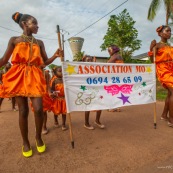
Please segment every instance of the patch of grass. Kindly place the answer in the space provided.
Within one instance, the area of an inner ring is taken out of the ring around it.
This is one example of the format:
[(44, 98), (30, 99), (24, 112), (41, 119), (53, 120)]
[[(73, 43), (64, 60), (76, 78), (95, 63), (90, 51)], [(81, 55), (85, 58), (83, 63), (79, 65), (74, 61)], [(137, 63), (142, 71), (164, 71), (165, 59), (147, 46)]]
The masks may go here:
[(167, 90), (164, 88), (163, 87), (157, 79), (156, 84), (156, 99), (162, 101), (164, 101), (167, 95)]

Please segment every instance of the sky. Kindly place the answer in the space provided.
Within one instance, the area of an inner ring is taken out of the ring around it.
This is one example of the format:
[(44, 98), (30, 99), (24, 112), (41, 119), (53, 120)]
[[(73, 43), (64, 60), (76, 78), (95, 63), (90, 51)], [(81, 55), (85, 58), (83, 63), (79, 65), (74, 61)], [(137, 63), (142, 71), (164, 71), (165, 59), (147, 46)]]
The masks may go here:
[[(19, 12), (25, 14), (29, 14), (35, 17), (38, 21), (39, 31), (34, 37), (40, 39), (44, 42), (46, 50), (48, 57), (51, 57), (59, 46), (58, 45), (58, 39), (56, 31), (56, 26), (59, 25), (61, 32), (64, 36), (65, 43), (64, 44), (65, 56), (65, 60), (72, 61), (72, 53), (68, 41), (69, 38), (75, 36), (84, 38), (84, 41), (82, 49), (87, 55), (98, 56), (105, 57), (103, 56), (109, 57), (108, 52), (106, 51), (101, 51), (100, 47), (103, 42), (103, 38), (108, 28), (108, 21), (111, 15), (118, 15), (126, 8), (132, 18), (136, 22), (134, 26), (138, 31), (138, 39), (142, 41), (142, 45), (140, 49), (134, 52), (134, 56), (144, 53), (148, 51), (151, 40), (155, 39), (159, 42), (159, 38), (155, 30), (159, 26), (165, 23), (165, 10), (163, 5), (161, 5), (155, 18), (152, 22), (147, 20), (148, 9), (152, 0), (14, 0), (1, 0), (0, 3), (0, 57), (2, 57), (7, 47), (10, 37), (15, 36), (19, 36), (22, 34), (22, 30), (17, 23), (14, 22), (11, 17), (15, 12)], [(81, 33), (78, 33), (83, 30), (99, 19), (106, 15), (118, 6), (118, 8), (102, 19), (98, 22)], [(60, 60), (58, 59), (54, 61), (54, 64), (59, 64)], [(124, 1), (125, 3), (121, 5)]]

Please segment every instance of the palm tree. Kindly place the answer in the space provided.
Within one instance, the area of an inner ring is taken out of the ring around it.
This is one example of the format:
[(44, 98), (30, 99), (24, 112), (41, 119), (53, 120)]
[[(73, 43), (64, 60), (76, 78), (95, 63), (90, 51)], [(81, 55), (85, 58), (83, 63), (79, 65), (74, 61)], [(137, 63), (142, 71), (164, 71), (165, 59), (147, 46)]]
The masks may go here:
[(80, 52), (76, 53), (73, 59), (73, 61), (82, 61), (82, 59), (84, 55), (85, 52), (83, 51), (84, 52)]
[[(158, 9), (161, 3), (161, 0), (152, 0), (152, 1), (149, 8), (148, 13), (148, 20), (153, 21), (153, 20), (155, 17)], [(165, 8), (166, 12), (166, 25), (168, 25), (168, 21), (170, 17), (171, 13), (173, 10), (173, 0), (162, 0), (164, 3)]]

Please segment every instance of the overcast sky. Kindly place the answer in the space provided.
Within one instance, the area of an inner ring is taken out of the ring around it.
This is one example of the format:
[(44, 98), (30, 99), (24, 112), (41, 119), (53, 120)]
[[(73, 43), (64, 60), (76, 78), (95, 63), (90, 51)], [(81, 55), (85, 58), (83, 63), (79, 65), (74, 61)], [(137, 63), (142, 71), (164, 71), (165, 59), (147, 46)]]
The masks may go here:
[[(60, 29), (64, 29), (64, 34), (65, 40), (73, 36), (81, 31), (102, 17), (121, 4), (127, 0), (14, 0), (0, 0), (0, 55), (2, 56), (6, 49), (9, 40), (11, 36), (18, 36), (22, 34), (22, 31), (18, 25), (13, 21), (11, 17), (13, 13), (18, 12), (25, 14), (29, 14), (35, 17), (38, 21), (39, 29), (38, 33), (35, 37), (40, 39), (44, 42), (48, 56), (52, 56), (58, 46), (58, 43), (56, 31), (56, 25), (60, 25)], [(110, 15), (116, 15), (123, 11), (126, 8), (130, 15), (136, 22), (135, 27), (138, 31), (138, 39), (142, 40), (142, 45), (140, 49), (133, 54), (136, 55), (147, 52), (149, 48), (150, 41), (154, 39), (160, 40), (155, 31), (157, 27), (165, 23), (165, 11), (163, 5), (158, 10), (157, 16), (153, 22), (148, 21), (147, 18), (148, 9), (151, 2), (151, 0), (128, 0), (128, 1), (110, 14), (98, 22), (94, 25), (78, 35), (76, 35), (85, 39), (82, 51), (85, 51), (85, 54), (99, 56), (108, 56), (107, 51), (101, 51), (100, 46), (103, 42), (103, 38), (106, 33), (108, 26), (107, 24), (110, 17)], [(68, 40), (65, 43), (65, 60), (72, 60), (72, 54), (69, 45)], [(3, 27), (8, 28), (9, 30), (2, 28)], [(55, 63), (59, 63), (58, 59)], [(69, 32), (69, 36), (66, 32), (65, 31)]]

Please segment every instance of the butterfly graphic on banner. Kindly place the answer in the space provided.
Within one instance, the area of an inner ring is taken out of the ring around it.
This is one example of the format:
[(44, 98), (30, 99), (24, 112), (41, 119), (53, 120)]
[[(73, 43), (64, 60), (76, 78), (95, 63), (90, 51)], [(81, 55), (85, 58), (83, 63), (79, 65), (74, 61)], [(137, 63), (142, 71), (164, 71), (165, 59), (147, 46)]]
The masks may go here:
[(118, 85), (116, 85), (104, 86), (104, 89), (108, 92), (106, 93), (111, 93), (112, 95), (113, 96), (119, 93), (120, 92), (124, 93), (125, 94), (129, 94), (133, 91), (132, 90), (133, 85), (124, 84), (120, 86)]

